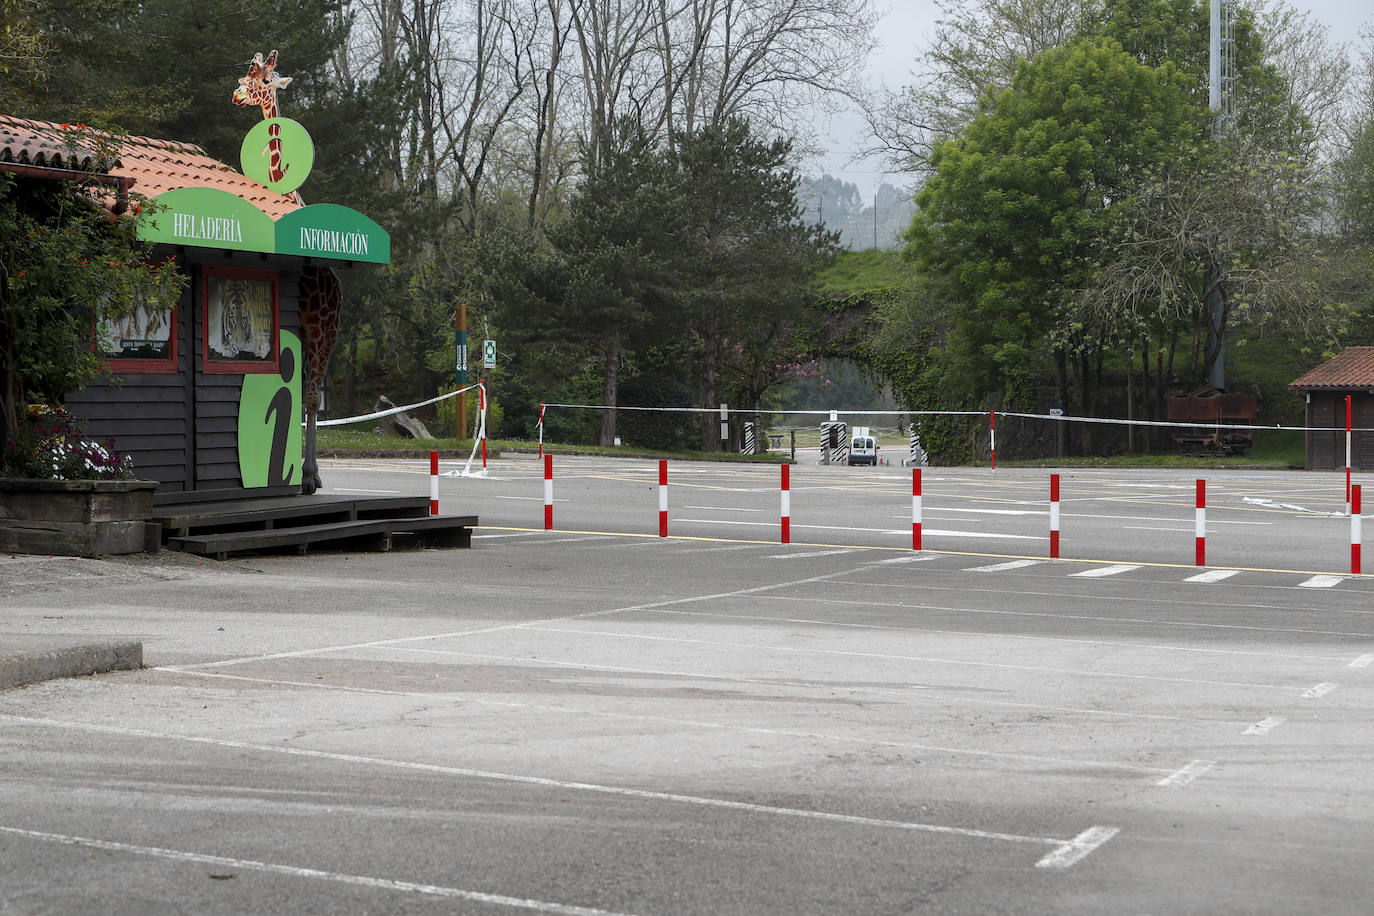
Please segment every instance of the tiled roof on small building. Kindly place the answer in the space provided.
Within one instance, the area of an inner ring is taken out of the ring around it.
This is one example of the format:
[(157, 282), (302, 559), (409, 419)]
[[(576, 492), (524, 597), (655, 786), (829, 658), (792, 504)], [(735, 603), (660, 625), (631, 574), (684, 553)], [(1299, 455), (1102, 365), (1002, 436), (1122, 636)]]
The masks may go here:
[(0, 116), (0, 163), (13, 163), (18, 165), (61, 170), (86, 170), (91, 168), (96, 152), (93, 148), (76, 140), (77, 134), (69, 131), (69, 125)]
[(1344, 391), (1362, 389), (1374, 390), (1374, 346), (1351, 346), (1344, 349), (1336, 356), (1314, 368), (1290, 384), (1289, 388), (1301, 391), (1310, 390), (1337, 390)]
[[(118, 160), (106, 171), (112, 176), (133, 178), (133, 191), (150, 198), (169, 190), (191, 187), (218, 188), (246, 200), (275, 220), (301, 206), (292, 198), (278, 194), (210, 156), (198, 146), (166, 140), (135, 136), (118, 138)], [(0, 166), (7, 162), (57, 169), (87, 169), (96, 151), (77, 147), (74, 156), (69, 137), (70, 127), (62, 124), (0, 115)]]

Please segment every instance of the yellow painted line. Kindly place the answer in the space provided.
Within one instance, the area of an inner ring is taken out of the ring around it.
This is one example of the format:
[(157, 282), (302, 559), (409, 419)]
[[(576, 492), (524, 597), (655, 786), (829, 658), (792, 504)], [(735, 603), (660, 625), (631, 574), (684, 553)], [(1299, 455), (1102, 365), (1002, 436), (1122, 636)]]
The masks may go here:
[[(1052, 563), (1069, 563), (1090, 565), (1111, 564), (1122, 564), (1148, 568), (1196, 570), (1218, 569), (1246, 572), (1277, 573), (1303, 575), (1334, 575), (1349, 579), (1367, 579), (1371, 574), (1356, 575), (1325, 570), (1232, 566), (1198, 566), (1188, 563), (1171, 563), (1121, 559), (1060, 557), (1054, 561), (1043, 555), (1008, 554), (926, 549), (914, 551), (907, 547), (791, 541), (784, 545), (779, 541), (716, 537), (671, 535), (662, 539), (655, 533), (620, 532), (555, 528), (545, 533), (552, 535), (589, 535), (659, 540), (738, 544), (754, 544), (773, 547), (791, 547), (878, 551), (925, 555), (1001, 559), (1026, 559)], [(496, 526), (478, 526), (474, 531), (546, 532), (543, 528)]]

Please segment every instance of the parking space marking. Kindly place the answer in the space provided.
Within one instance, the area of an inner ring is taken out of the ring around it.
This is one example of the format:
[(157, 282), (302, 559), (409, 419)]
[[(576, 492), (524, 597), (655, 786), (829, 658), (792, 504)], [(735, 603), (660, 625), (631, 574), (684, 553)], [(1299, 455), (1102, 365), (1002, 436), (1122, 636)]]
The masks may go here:
[(1086, 570), (1071, 574), (1071, 577), (1092, 578), (1100, 578), (1119, 574), (1142, 568), (1140, 566), (1128, 564), (1117, 564), (1108, 566)]
[(168, 742), (179, 742), (235, 750), (394, 768), (466, 778), (536, 786), (566, 791), (583, 792), (781, 817), (1026, 844), (1055, 846), (1055, 850), (1036, 863), (1037, 867), (1064, 868), (1076, 863), (1115, 835), (1118, 828), (1092, 827), (1069, 840), (1000, 832), (947, 825), (876, 818), (835, 812), (784, 807), (712, 797), (680, 794), (620, 786), (563, 780), (536, 776), (370, 756), (316, 750), (292, 746), (271, 745), (102, 724), (78, 722), (0, 713), (0, 721)]
[(1189, 784), (1216, 765), (1214, 761), (1199, 759), (1192, 762), (1166, 776), (1157, 782), (1155, 786), (1164, 787), (1181, 787)]
[[(1359, 638), (1368, 639), (1371, 634), (1367, 632), (1242, 624), (1214, 623), (1201, 621), (1080, 614), (971, 607), (956, 607), (906, 603), (894, 605), (913, 609), (956, 610), (964, 613), (997, 616), (1026, 616), (1127, 624), (1142, 624), (1175, 627)], [(1025, 598), (1082, 599), (1081, 594), (960, 586), (850, 580), (835, 583), (848, 588), (861, 586), (865, 588), (930, 592), (936, 591), (973, 593), (1012, 594)], [(1212, 603), (1189, 600), (1156, 599), (1155, 603), (1163, 605), (1178, 605), (1185, 609), (1213, 607)], [(1100, 603), (1116, 603), (1132, 604), (1139, 599), (1128, 596), (1096, 595), (1093, 600)], [(1282, 606), (1252, 604), (1246, 606), (1256, 610), (1285, 611)]]
[(1183, 582), (1202, 583), (1213, 583), (1222, 581), (1238, 574), (1238, 570), (1213, 569), (1185, 578)]
[(1342, 582), (1345, 577), (1330, 575), (1314, 575), (1308, 579), (1299, 583), (1299, 587), (1312, 588), (1330, 588), (1335, 586)]
[(1119, 832), (1119, 828), (1095, 826), (1089, 828), (1044, 857), (1036, 863), (1036, 868), (1055, 869), (1065, 869), (1077, 863), (1111, 839)]
[(1268, 717), (1242, 730), (1242, 734), (1249, 735), (1262, 735), (1269, 732), (1286, 721), (1285, 717)]
[(1338, 686), (1336, 683), (1324, 682), (1318, 684), (1301, 694), (1303, 698), (1320, 698), (1328, 694)]
[(852, 549), (840, 549), (816, 551), (796, 553), (766, 556), (763, 558), (776, 560), (787, 559), (794, 559), (809, 558), (838, 555), (854, 553), (858, 548)]
[[(1252, 689), (1268, 689), (1286, 691), (1298, 689), (1290, 685), (1224, 681), (1202, 678), (1182, 678), (1165, 676), (1013, 664), (938, 657), (802, 647), (664, 636), (599, 630), (553, 627), (536, 624), (515, 624), (510, 629), (571, 635), (597, 636), (619, 639), (666, 643), (707, 645), (717, 647), (772, 651), (783, 653), (927, 663), (1092, 677), (1194, 684)], [(1313, 687), (1304, 696), (1312, 694)]]
[[(647, 722), (706, 729), (802, 739), (810, 744), (825, 742), (909, 750), (940, 754), (1022, 762), (1041, 766), (1047, 764), (1095, 770), (1108, 769), (1151, 776), (1165, 771), (1160, 767), (1114, 761), (1008, 752), (922, 743), (852, 737), (812, 731), (744, 725), (679, 717), (609, 712), (597, 709), (548, 704), (483, 699), (468, 696), (465, 702), (508, 710), (514, 709), (626, 721)], [(183, 672), (189, 675), (287, 687), (397, 697), (433, 697), (434, 693), (376, 688), (359, 688), (316, 681), (310, 682), (199, 672)], [(464, 656), (468, 654), (406, 647), (391, 647), (387, 651), (414, 652), (425, 654)], [(718, 680), (752, 683), (765, 683), (725, 677), (688, 675), (692, 677), (711, 677)], [(527, 657), (508, 661), (539, 661)], [(614, 669), (634, 674), (634, 669)], [(801, 688), (814, 685), (795, 684)], [(773, 686), (780, 682), (770, 681), (768, 685)], [(161, 669), (174, 673), (176, 669)]]
[[(759, 621), (862, 630), (889, 631), (899, 633), (936, 633), (997, 639), (1066, 643), (1144, 649), (1154, 651), (1228, 655), (1313, 661), (1343, 661), (1342, 656), (1216, 648), (1208, 646), (1177, 646), (1157, 643), (1129, 642), (1061, 636), (968, 630), (915, 624), (891, 625), (794, 617), (777, 617), (754, 614), (731, 614), (722, 612), (692, 611), (677, 609), (660, 609), (648, 612), (668, 615), (726, 619), (744, 622)], [(760, 600), (784, 602), (811, 602), (844, 606), (910, 609), (912, 605), (828, 598), (794, 597), (763, 595)], [(923, 610), (959, 611), (963, 608), (924, 605)]]
[(1043, 561), (1035, 560), (1016, 560), (997, 564), (968, 568), (963, 571), (976, 572), (997, 572), (1029, 567), (1030, 566), (1038, 565)]
[(1364, 668), (1369, 666), (1374, 660), (1374, 654), (1365, 654), (1358, 657), (1349, 663), (1348, 667), (1353, 668)]
[(132, 844), (87, 837), (50, 833), (0, 825), (0, 833), (51, 843), (218, 867), (268, 873), (290, 877), (322, 880), (377, 889), (398, 891), (537, 911), (575, 916), (617, 916), (614, 911), (528, 899), (421, 883), (327, 871), (311, 868)]

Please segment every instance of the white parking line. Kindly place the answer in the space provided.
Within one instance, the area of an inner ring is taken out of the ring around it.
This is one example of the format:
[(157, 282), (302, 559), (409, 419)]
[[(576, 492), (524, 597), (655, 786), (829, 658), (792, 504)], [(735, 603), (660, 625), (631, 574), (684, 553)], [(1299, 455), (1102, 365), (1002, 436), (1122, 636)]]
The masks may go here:
[[(1045, 541), (1048, 536), (1035, 536), (947, 530), (923, 528), (925, 537), (931, 536), (1011, 540), (1015, 539)], [(827, 531), (838, 531), (861, 532), (895, 535), (910, 535), (910, 528), (902, 529), (890, 529), (867, 527), (854, 527), (831, 525), (811, 525), (797, 524), (794, 520), (789, 527), (793, 531), (804, 529)], [(728, 526), (747, 526), (777, 528), (780, 522), (758, 522), (738, 520), (679, 518), (672, 521), (676, 523), (686, 523)], [(792, 491), (796, 492), (797, 488), (792, 486)]]
[(1238, 574), (1238, 570), (1209, 570), (1186, 578), (1182, 581), (1188, 582), (1201, 583), (1213, 583), (1222, 581)]
[(1343, 577), (1330, 575), (1315, 575), (1308, 579), (1299, 583), (1299, 587), (1314, 588), (1328, 588), (1333, 587), (1343, 581)]
[(565, 791), (577, 791), (799, 819), (1039, 845), (1050, 845), (1057, 848), (1037, 862), (1036, 867), (1067, 868), (1098, 848), (1118, 832), (1117, 828), (1091, 827), (1069, 840), (1023, 835), (936, 824), (884, 819), (834, 812), (782, 807), (713, 797), (687, 795), (620, 786), (569, 781), (535, 776), (308, 749), (300, 747), (262, 744), (107, 725), (22, 716), (0, 713), (0, 721), (149, 739), (160, 742), (181, 742), (237, 750), (403, 769), (451, 776), (537, 786)]
[(1374, 654), (1364, 654), (1351, 661), (1348, 667), (1353, 668), (1364, 668), (1369, 666), (1374, 660)]
[(1072, 840), (1062, 845), (1057, 849), (1044, 857), (1036, 863), (1036, 868), (1057, 869), (1065, 869), (1079, 862), (1113, 837), (1119, 832), (1119, 828), (1094, 826), (1082, 832)]
[(614, 916), (613, 911), (520, 898), (443, 886), (334, 872), (247, 859), (234, 858), (104, 840), (94, 838), (42, 832), (0, 825), (0, 832), (33, 840), (171, 860), (230, 869), (264, 872), (291, 877), (318, 879), (347, 884), (476, 902), (572, 916)]
[(719, 649), (724, 648), (772, 651), (787, 654), (799, 654), (960, 666), (1105, 678), (1196, 684), (1215, 686), (1287, 691), (1294, 689), (1291, 685), (1239, 682), (1199, 678), (1168, 677), (1161, 675), (1013, 664), (942, 657), (789, 646), (772, 644), (702, 639), (531, 624), (515, 624), (506, 628), (541, 633), (600, 637), (656, 643), (668, 643), (688, 645), (706, 645)]
[(1158, 781), (1155, 786), (1164, 787), (1181, 787), (1189, 784), (1202, 774), (1211, 769), (1215, 765), (1214, 761), (1200, 759), (1193, 761)]
[(1071, 577), (1096, 578), (1111, 576), (1142, 568), (1138, 565), (1120, 564), (1091, 569), (1071, 574)]
[(1324, 682), (1318, 684), (1301, 694), (1303, 698), (1321, 698), (1335, 689), (1338, 685), (1336, 683)]
[(774, 510), (716, 506), (686, 505), (682, 508), (688, 509), (714, 511), (747, 512), (751, 513), (770, 512)]
[(765, 559), (791, 559), (810, 558), (854, 553), (857, 549), (837, 549), (835, 550), (827, 550), (797, 553), (766, 556)]
[(1042, 562), (1038, 560), (1016, 560), (997, 564), (968, 568), (963, 571), (982, 572), (997, 572), (1023, 568), (1035, 565), (1039, 565)]
[[(513, 709), (629, 721), (661, 723), (699, 728), (803, 739), (812, 747), (817, 741), (904, 749), (946, 754), (953, 756), (966, 756), (1093, 769), (1113, 769), (1135, 773), (1153, 774), (1163, 772), (1161, 768), (1130, 763), (1082, 758), (1057, 757), (919, 743), (862, 738), (791, 729), (769, 728), (667, 716), (641, 715), (559, 705), (469, 698), (466, 702), (508, 710)], [(372, 695), (407, 697), (434, 697), (432, 692), (362, 688), (316, 681), (305, 682), (279, 678), (266, 678), (165, 668), (157, 670), (169, 673), (276, 686)], [(409, 647), (387, 647), (387, 651), (470, 658), (475, 657), (521, 663), (526, 665), (549, 664), (579, 669), (623, 671), (629, 673), (649, 673), (644, 669), (616, 668), (582, 665), (528, 657), (503, 657)], [(659, 671), (654, 673), (676, 677), (707, 677), (717, 680), (777, 686), (784, 683), (776, 680), (745, 679), (699, 675), (685, 675)], [(788, 686), (813, 686), (794, 683)]]
[(1284, 717), (1268, 717), (1252, 725), (1243, 730), (1242, 734), (1249, 735), (1262, 735), (1267, 733), (1286, 721)]

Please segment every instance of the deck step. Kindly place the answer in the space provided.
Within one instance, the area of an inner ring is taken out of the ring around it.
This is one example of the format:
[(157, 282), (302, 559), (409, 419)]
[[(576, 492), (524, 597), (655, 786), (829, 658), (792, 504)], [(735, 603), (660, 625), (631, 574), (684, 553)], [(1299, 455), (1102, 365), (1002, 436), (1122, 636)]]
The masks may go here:
[(318, 524), (285, 526), (213, 533), (176, 535), (168, 538), (166, 546), (199, 555), (213, 556), (222, 560), (232, 553), (296, 547), (303, 555), (312, 544), (357, 541), (370, 550), (390, 551), (397, 536), (426, 546), (469, 547), (471, 543), (471, 529), (479, 523), (476, 516), (440, 516), (377, 518), (337, 521)]
[(203, 529), (216, 533), (235, 530), (266, 529), (369, 519), (428, 516), (430, 503), (426, 497), (391, 497), (358, 499), (342, 497), (270, 497), (237, 501), (174, 505), (155, 507), (153, 518), (169, 535), (186, 536)]

